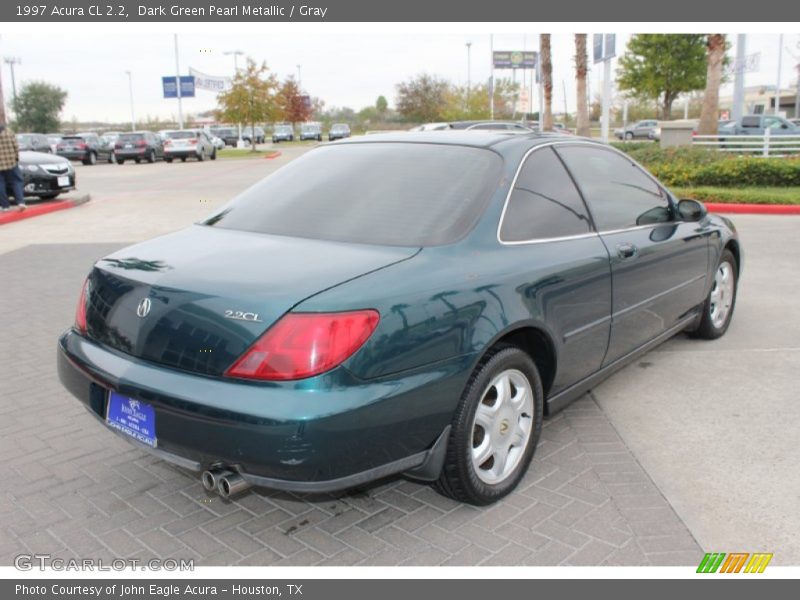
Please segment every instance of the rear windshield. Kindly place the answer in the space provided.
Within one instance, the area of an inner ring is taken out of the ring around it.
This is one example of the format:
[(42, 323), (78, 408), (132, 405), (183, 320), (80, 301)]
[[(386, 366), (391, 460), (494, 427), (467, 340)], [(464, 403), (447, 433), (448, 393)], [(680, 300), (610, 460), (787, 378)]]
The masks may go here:
[(118, 136), (117, 141), (120, 142), (133, 142), (142, 140), (144, 138), (143, 134), (131, 133), (123, 134)]
[(320, 127), (317, 125), (302, 125), (301, 128), (304, 131), (311, 131), (318, 130)]
[(242, 193), (220, 212), (205, 221), (206, 225), (270, 234), (355, 243), (417, 247), (451, 243), (467, 233), (474, 225), (499, 182), (502, 170), (502, 160), (496, 153), (482, 148), (409, 143), (364, 143), (321, 147), (302, 156)]
[(63, 136), (62, 141), (84, 141), (84, 137), (77, 135), (71, 135), (67, 136)]
[(198, 133), (194, 131), (170, 131), (165, 133), (167, 137), (173, 139), (183, 139), (196, 138), (198, 135)]
[(276, 126), (274, 131), (282, 133), (291, 131), (292, 128), (289, 126)]

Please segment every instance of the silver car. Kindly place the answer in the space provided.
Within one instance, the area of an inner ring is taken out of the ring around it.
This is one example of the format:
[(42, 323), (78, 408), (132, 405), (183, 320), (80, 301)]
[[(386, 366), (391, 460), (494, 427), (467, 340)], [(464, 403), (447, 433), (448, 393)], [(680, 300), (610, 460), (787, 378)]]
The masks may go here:
[(180, 159), (183, 163), (189, 158), (195, 158), (200, 161), (204, 161), (208, 158), (215, 161), (217, 150), (208, 133), (201, 129), (186, 129), (184, 130), (168, 130), (164, 132), (165, 137), (164, 146), (164, 160), (170, 164), (174, 159)]

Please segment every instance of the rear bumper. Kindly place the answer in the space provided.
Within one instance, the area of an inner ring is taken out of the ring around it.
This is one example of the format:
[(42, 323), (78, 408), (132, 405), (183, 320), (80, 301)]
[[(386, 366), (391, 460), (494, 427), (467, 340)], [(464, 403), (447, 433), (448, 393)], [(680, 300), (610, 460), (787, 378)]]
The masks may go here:
[(182, 149), (164, 149), (164, 156), (167, 158), (183, 158), (196, 157), (198, 156), (197, 152), (195, 148), (186, 148)]
[(312, 385), (317, 379), (287, 384), (258, 384), (198, 376), (144, 362), (105, 348), (69, 331), (58, 340), (58, 372), (62, 383), (98, 420), (105, 421), (108, 389), (153, 405), (157, 443), (155, 450), (119, 433), (129, 442), (178, 465), (197, 471), (222, 466), (238, 471), (251, 484), (290, 491), (325, 492), (345, 489), (393, 474), (406, 472), (424, 479), (436, 479), (440, 470), (450, 420), (467, 375), (469, 358), (456, 359), (424, 373), (416, 372), (374, 383), (352, 381), (352, 385)]
[(143, 158), (151, 149), (144, 147), (140, 148), (134, 149), (115, 149), (114, 154), (117, 159), (128, 159)]

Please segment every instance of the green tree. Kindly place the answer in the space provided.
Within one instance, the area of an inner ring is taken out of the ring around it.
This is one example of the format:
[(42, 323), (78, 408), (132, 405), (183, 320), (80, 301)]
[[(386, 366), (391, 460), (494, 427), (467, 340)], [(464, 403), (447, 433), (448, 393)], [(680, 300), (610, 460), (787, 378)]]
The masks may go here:
[(382, 115), (386, 113), (388, 109), (388, 102), (386, 98), (381, 94), (377, 99), (375, 105), (376, 111), (377, 109), (378, 114)]
[(35, 81), (24, 84), (12, 104), (15, 117), (15, 126), (18, 131), (45, 133), (58, 130), (60, 126), (59, 116), (67, 99), (67, 92), (56, 86), (42, 81)]
[(626, 54), (620, 58), (617, 74), (617, 83), (621, 90), (630, 91), (632, 95), (642, 98), (652, 98), (660, 104), (663, 119), (670, 119), (673, 101), (681, 94), (704, 88), (706, 81), (706, 34), (635, 34), (629, 41)]
[[(248, 57), (246, 67), (238, 72), (233, 79), (231, 88), (218, 96), (220, 107), (218, 115), (221, 120), (236, 123), (248, 123), (254, 130), (256, 123), (273, 121), (278, 112), (279, 108), (276, 95), (278, 84), (274, 74), (269, 74), (269, 69), (264, 61), (259, 65)], [(252, 144), (251, 151), (256, 152), (256, 145)]]
[[(481, 119), (489, 119), (491, 115), (488, 84), (473, 84), (468, 90), (466, 86), (449, 85), (445, 97), (445, 104), (442, 114), (442, 118), (447, 121)], [(512, 83), (510, 79), (496, 79), (494, 86), (495, 118), (509, 118), (513, 115), (514, 104), (519, 91), (519, 84)]]
[(411, 80), (398, 84), (396, 104), (397, 110), (408, 119), (420, 122), (433, 122), (442, 120), (445, 108), (449, 85), (445, 80), (426, 74), (420, 74)]
[(278, 93), (281, 110), (281, 117), (283, 121), (293, 124), (308, 121), (314, 111), (312, 104), (303, 94), (298, 84), (293, 76), (289, 76), (282, 84)]

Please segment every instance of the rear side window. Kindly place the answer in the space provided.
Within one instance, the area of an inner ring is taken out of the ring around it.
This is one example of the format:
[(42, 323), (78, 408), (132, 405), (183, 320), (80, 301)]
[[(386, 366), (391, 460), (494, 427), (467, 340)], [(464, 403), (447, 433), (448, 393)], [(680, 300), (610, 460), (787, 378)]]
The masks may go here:
[(592, 212), (596, 224), (600, 232), (621, 229), (667, 221), (671, 219), (670, 205), (665, 191), (629, 158), (608, 149), (584, 146), (563, 146), (558, 148), (558, 152), (575, 179)]
[(531, 153), (522, 167), (506, 207), (500, 232), (500, 239), (504, 242), (529, 241), (584, 234), (591, 232), (591, 223), (583, 202), (572, 180), (559, 159), (551, 148), (545, 147)]
[(471, 147), (413, 143), (360, 143), (320, 147), (295, 160), (241, 194), (220, 212), (206, 221), (206, 225), (278, 235), (356, 243), (418, 247), (451, 243), (467, 233), (475, 224), (498, 185), (502, 172), (502, 160), (494, 151)]

